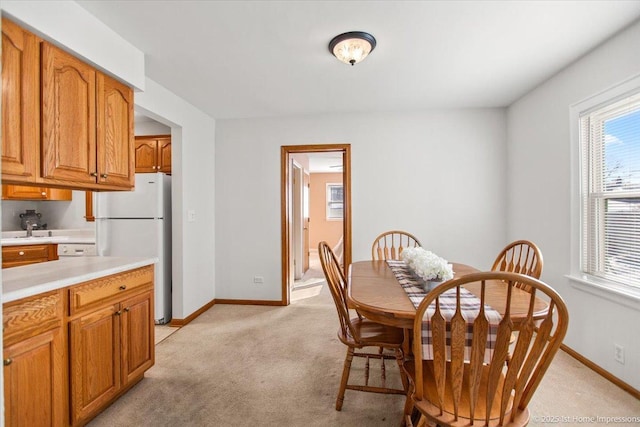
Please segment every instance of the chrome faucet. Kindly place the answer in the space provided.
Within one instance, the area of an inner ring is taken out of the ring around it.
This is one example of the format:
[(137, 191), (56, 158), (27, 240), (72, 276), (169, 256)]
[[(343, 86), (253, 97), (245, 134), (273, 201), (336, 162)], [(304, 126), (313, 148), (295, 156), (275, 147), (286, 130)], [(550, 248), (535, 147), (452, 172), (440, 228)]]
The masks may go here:
[(31, 221), (27, 220), (25, 223), (27, 228), (26, 231), (26, 237), (32, 237), (33, 233), (33, 225)]

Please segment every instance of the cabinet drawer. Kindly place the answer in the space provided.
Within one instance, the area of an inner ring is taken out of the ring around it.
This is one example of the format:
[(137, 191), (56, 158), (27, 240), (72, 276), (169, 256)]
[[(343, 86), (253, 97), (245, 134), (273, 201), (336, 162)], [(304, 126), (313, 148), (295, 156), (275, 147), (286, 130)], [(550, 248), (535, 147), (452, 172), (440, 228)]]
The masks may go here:
[(58, 327), (62, 325), (62, 290), (57, 290), (52, 292), (41, 294), (34, 296), (7, 303), (3, 305), (3, 323), (4, 345), (7, 345), (18, 340)]
[(42, 244), (39, 245), (6, 246), (2, 248), (2, 268), (6, 268), (20, 266), (35, 263), (50, 261), (58, 259), (57, 250), (57, 244)]
[(109, 276), (69, 288), (69, 309), (71, 315), (86, 308), (121, 295), (128, 294), (133, 290), (139, 290), (143, 287), (153, 285), (153, 266), (147, 266), (138, 269)]
[(14, 247), (8, 246), (2, 248), (2, 257), (3, 261), (29, 261), (40, 260), (47, 261), (49, 250), (48, 245), (39, 245), (17, 246)]

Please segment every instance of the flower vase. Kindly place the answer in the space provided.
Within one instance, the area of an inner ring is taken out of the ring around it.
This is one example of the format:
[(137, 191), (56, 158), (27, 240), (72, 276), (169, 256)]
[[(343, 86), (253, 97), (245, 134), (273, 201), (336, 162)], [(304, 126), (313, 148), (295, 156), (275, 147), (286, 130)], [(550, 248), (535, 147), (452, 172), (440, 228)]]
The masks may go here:
[(427, 293), (434, 289), (445, 281), (438, 279), (432, 279), (430, 280), (424, 280), (424, 283), (423, 288)]

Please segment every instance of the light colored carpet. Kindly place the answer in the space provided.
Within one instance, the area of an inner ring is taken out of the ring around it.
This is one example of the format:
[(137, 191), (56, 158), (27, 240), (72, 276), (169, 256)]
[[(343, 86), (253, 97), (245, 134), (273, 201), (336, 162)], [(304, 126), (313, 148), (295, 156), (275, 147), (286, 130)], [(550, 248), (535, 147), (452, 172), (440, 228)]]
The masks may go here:
[[(96, 418), (90, 426), (368, 426), (399, 426), (405, 397), (347, 391), (342, 411), (338, 413), (334, 408), (346, 347), (336, 339), (338, 321), (333, 303), (325, 285), (315, 296), (299, 300), (287, 307), (216, 305), (193, 321), (162, 341), (156, 348), (156, 365), (146, 373), (146, 378)], [(605, 380), (561, 351), (541, 384), (530, 406), (533, 426), (592, 424), (573, 417), (608, 416), (640, 416), (640, 401)], [(394, 385), (400, 385), (397, 367), (392, 361), (387, 361), (387, 379)], [(362, 363), (354, 359), (352, 378), (362, 378)], [(542, 417), (563, 417), (559, 423), (547, 422), (554, 419)]]

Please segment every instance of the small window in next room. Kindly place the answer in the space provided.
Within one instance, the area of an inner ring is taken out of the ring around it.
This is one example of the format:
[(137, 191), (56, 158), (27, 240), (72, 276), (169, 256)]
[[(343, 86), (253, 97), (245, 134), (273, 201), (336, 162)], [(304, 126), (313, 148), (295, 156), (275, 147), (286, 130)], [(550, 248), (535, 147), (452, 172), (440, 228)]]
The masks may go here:
[(327, 183), (326, 188), (327, 188), (326, 197), (327, 206), (326, 207), (326, 220), (343, 220), (343, 184), (333, 183)]
[(634, 93), (599, 105), (580, 114), (581, 198), (581, 270), (587, 275), (634, 288), (640, 288), (640, 93)]

